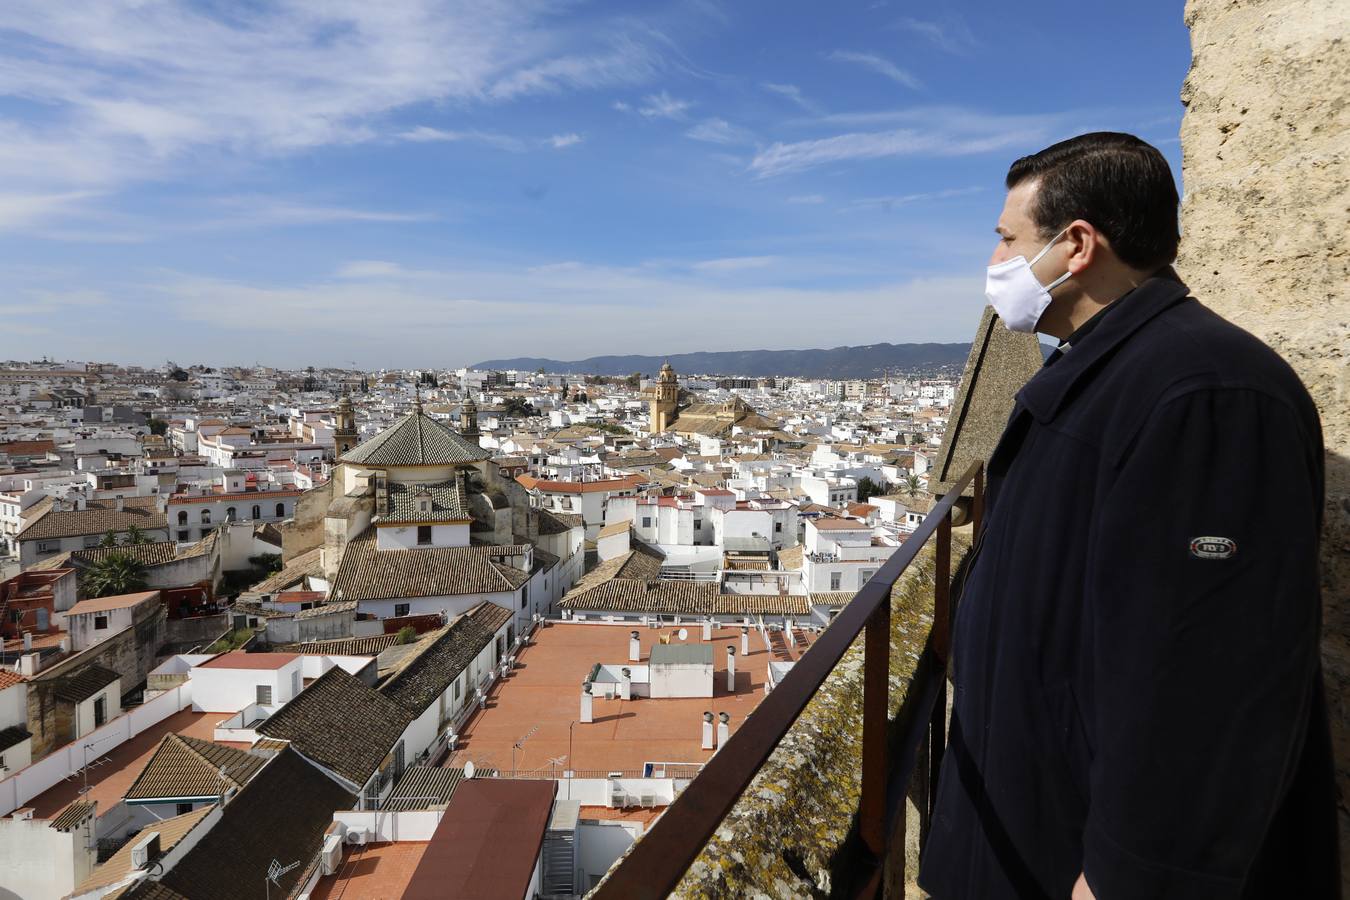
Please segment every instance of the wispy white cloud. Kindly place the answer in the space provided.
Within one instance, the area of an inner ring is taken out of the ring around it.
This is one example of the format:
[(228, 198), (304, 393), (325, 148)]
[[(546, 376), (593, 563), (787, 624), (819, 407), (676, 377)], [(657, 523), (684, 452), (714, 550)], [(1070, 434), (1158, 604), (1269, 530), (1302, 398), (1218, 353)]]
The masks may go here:
[(734, 125), (721, 118), (714, 117), (703, 120), (685, 132), (685, 136), (695, 140), (719, 144), (741, 144), (752, 143), (755, 139), (754, 133), (740, 126)]
[(918, 90), (922, 88), (922, 84), (915, 76), (886, 59), (876, 54), (852, 51), (837, 50), (828, 55), (829, 59), (858, 65), (890, 79), (895, 82), (911, 89)]
[(822, 107), (818, 104), (804, 96), (801, 90), (796, 85), (782, 83), (762, 82), (761, 87), (765, 90), (778, 95), (784, 97), (808, 113), (819, 114), (823, 112)]
[[(785, 348), (863, 343), (859, 335), (892, 340), (966, 340), (983, 307), (982, 277), (887, 278), (864, 286), (798, 287), (769, 256), (649, 270), (619, 268), (576, 263), (543, 267), (516, 266), (509, 269), (457, 268), (386, 277), (270, 283), (172, 273), (135, 289), (180, 326), (180, 351), (211, 362), (236, 362), (224, 339), (247, 331), (251, 353), (262, 359), (294, 360), (294, 334), (301, 330), (313, 337), (310, 360), (316, 364), (359, 357), (364, 364), (387, 365), (390, 346), (397, 347), (398, 365), (434, 360), (439, 364), (460, 365), (496, 357), (538, 355), (577, 358), (613, 351), (613, 329), (597, 325), (640, 314), (649, 333), (667, 336), (651, 352), (743, 349), (745, 334), (754, 334), (756, 346)], [(381, 342), (371, 342), (368, 327), (370, 309), (381, 310)], [(689, 321), (718, 320), (716, 333), (688, 328)], [(885, 321), (905, 325), (878, 333), (878, 314)], [(262, 320), (273, 326), (260, 333), (244, 324)], [(183, 328), (187, 322), (210, 325), (208, 330)], [(812, 321), (810, 335), (802, 332), (802, 321)], [(819, 309), (831, 309), (831, 315), (821, 319)]]
[(639, 114), (650, 119), (668, 119), (679, 120), (684, 118), (688, 110), (693, 106), (693, 102), (673, 97), (664, 91), (644, 97), (642, 105), (636, 108)]
[(385, 278), (402, 276), (409, 273), (399, 263), (376, 260), (359, 260), (347, 263), (339, 267), (335, 274), (340, 278), (366, 279), (371, 278)]
[(580, 134), (574, 133), (552, 135), (547, 141), (554, 149), (563, 149), (583, 143), (584, 139)]
[(204, 230), (241, 227), (320, 225), (357, 223), (390, 224), (426, 222), (438, 218), (432, 213), (366, 209), (362, 208), (316, 204), (270, 197), (241, 196), (222, 198), (215, 205), (222, 211), (219, 216), (209, 216), (198, 221), (191, 227)]
[(895, 23), (896, 27), (910, 32), (924, 38), (943, 51), (956, 55), (969, 55), (981, 45), (969, 28), (960, 20), (952, 18), (942, 22), (921, 20), (907, 17), (899, 20)]
[(812, 120), (812, 125), (872, 126), (899, 125), (904, 126), (877, 131), (853, 131), (822, 138), (792, 142), (778, 142), (758, 152), (748, 167), (757, 177), (770, 177), (835, 163), (903, 156), (947, 157), (982, 153), (1040, 142), (1071, 129), (1077, 114), (1070, 112), (1055, 114), (988, 114), (957, 107), (917, 107), (905, 109), (833, 114)]
[(696, 271), (722, 273), (764, 268), (776, 262), (778, 258), (774, 256), (748, 256), (746, 257), (734, 257), (715, 259), (693, 263), (690, 267)]
[(794, 195), (786, 198), (786, 202), (790, 204), (801, 205), (817, 205), (824, 204), (826, 200), (825, 196), (820, 194), (807, 194), (805, 195)]
[(56, 193), (33, 194), (29, 193), (19, 194), (12, 193), (0, 194), (0, 231), (22, 227), (30, 227), (56, 217), (67, 215), (84, 201), (99, 194), (91, 191), (68, 191)]
[(892, 195), (861, 198), (850, 203), (846, 209), (862, 209), (877, 208), (890, 211), (901, 206), (930, 201), (972, 195), (980, 192), (984, 189), (976, 185), (962, 188), (947, 189), (939, 191), (923, 192), (900, 195)]
[[(551, 5), (540, 0), (414, 0), (399, 4), (353, 3), (197, 4), (182, 0), (147, 3), (51, 3), (44, 0), (12, 0), (1, 5), (0, 95), (43, 108), (43, 116), (24, 121), (0, 118), (0, 176), (43, 193), (174, 177), (204, 157), (231, 156), (253, 161), (321, 146), (375, 140), (386, 116), (419, 103), (437, 103), (449, 111), (531, 95), (642, 84), (662, 70), (670, 39), (621, 15), (598, 19), (586, 30), (559, 30)], [(484, 140), (506, 148), (512, 140), (448, 128), (440, 139)]]
[(523, 152), (527, 147), (523, 140), (508, 135), (471, 129), (467, 130), (448, 130), (425, 126), (419, 126), (399, 133), (397, 137), (405, 141), (422, 143), (433, 142), (469, 142), (480, 143), (514, 152)]

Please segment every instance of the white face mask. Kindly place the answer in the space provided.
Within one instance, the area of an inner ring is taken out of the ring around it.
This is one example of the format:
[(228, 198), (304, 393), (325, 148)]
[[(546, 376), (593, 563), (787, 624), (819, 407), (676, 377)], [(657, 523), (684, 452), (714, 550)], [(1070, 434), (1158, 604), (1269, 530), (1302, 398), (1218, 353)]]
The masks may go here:
[(1068, 228), (1058, 234), (1029, 262), (1020, 255), (987, 268), (986, 297), (1008, 329), (1015, 332), (1032, 333), (1041, 316), (1051, 302), (1050, 291), (1073, 275), (1067, 271), (1048, 285), (1042, 286), (1036, 278), (1031, 267), (1045, 255)]

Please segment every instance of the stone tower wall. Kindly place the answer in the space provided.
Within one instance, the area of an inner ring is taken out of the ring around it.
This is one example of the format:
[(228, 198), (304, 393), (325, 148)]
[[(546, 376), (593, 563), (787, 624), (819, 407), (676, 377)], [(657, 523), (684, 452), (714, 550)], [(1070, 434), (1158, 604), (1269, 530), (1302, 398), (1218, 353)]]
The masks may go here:
[[(1188, 0), (1185, 17), (1192, 37), (1193, 64), (1181, 93), (1186, 112), (1181, 129), (1184, 189), (1180, 273), (1200, 300), (1272, 345), (1298, 372), (1320, 408), (1327, 451), (1327, 499), (1322, 557), (1324, 613), (1323, 661), (1336, 751), (1343, 848), (1350, 845), (1350, 578), (1350, 377), (1347, 366), (1350, 343), (1350, 61), (1350, 4), (1336, 0)], [(1342, 865), (1350, 865), (1350, 853), (1342, 850)]]

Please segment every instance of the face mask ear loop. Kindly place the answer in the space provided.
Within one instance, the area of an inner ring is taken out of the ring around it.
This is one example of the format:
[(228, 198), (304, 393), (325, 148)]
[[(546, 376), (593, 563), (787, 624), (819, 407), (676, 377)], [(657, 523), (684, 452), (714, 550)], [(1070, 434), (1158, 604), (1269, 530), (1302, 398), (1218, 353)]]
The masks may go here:
[(1070, 226), (1066, 226), (1063, 230), (1055, 235), (1042, 249), (1036, 256), (1031, 259), (1028, 265), (1033, 265), (1041, 259), (1067, 231)]
[(1048, 293), (1072, 277), (1073, 273), (1067, 270), (1063, 275), (1056, 279), (1048, 285), (1045, 286), (1044, 290)]

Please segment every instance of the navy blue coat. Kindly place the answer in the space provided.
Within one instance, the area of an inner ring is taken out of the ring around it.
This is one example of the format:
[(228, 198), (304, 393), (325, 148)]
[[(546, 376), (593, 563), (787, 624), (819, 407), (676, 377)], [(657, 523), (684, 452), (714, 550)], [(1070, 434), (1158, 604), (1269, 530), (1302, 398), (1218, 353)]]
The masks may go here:
[(1338, 895), (1335, 800), (1318, 651), (1320, 620), (1318, 547), (1323, 497), (1323, 452), (1317, 411), (1296, 375), (1271, 349), (1195, 301), (1179, 281), (1158, 276), (1116, 302), (1083, 340), (1049, 363), (1021, 389), (1006, 431), (989, 461), (986, 526), (972, 557), (953, 628), (953, 716), (935, 812), (918, 882), (936, 899), (1067, 898), (1081, 870), (1099, 900), (1158, 898), (1328, 897)]

